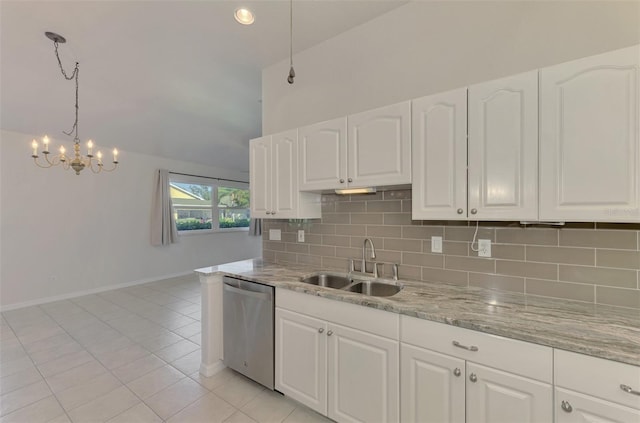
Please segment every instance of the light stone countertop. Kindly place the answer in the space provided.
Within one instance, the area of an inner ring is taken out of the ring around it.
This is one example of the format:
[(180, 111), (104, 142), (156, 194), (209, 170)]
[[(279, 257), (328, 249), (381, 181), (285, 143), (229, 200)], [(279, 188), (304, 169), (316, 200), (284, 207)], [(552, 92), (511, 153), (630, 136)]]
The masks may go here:
[(197, 273), (205, 276), (220, 273), (291, 290), (420, 318), (487, 333), (640, 366), (640, 310), (611, 307), (573, 301), (551, 299), (477, 288), (436, 283), (401, 280), (405, 288), (393, 297), (375, 297), (307, 284), (300, 282), (301, 277), (313, 272), (328, 269), (296, 264), (280, 265), (254, 259), (197, 269)]

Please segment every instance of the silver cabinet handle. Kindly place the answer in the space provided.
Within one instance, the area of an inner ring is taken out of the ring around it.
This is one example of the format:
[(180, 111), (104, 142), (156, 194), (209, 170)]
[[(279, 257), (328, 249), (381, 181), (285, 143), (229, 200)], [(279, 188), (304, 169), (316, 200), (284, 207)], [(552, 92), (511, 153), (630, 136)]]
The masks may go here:
[(567, 401), (563, 401), (562, 400), (561, 405), (562, 410), (568, 413), (571, 413), (573, 409), (572, 408), (571, 404)]
[(274, 215), (277, 213), (275, 211), (271, 211), (271, 214)]
[(352, 178), (348, 178), (348, 182), (353, 182), (353, 179)]
[(477, 214), (477, 209), (473, 208), (475, 209), (471, 209), (471, 214), (475, 214), (473, 215)]
[(346, 181), (344, 179), (340, 179), (339, 181), (340, 183), (344, 183)]
[(330, 330), (327, 332), (327, 336), (332, 336), (333, 332), (334, 331)]
[(271, 212), (270, 211), (266, 211), (265, 214), (269, 215)]
[(452, 344), (456, 347), (468, 350), (469, 351), (475, 352), (479, 351), (479, 348), (476, 346), (466, 346), (461, 344), (457, 341), (453, 341)]
[(457, 213), (460, 214), (462, 214), (464, 210), (462, 208), (458, 208), (460, 209), (457, 209)]
[(629, 386), (621, 383), (620, 388), (621, 389), (626, 392), (635, 395), (639, 395), (640, 397), (640, 391), (637, 391), (633, 389)]
[(454, 376), (459, 377), (461, 374), (461, 370), (459, 368), (455, 368), (453, 372)]
[(324, 331), (324, 328), (318, 328), (318, 332), (321, 333), (325, 332)]
[(469, 377), (469, 380), (474, 383), (478, 381), (476, 374), (472, 373), (471, 374)]

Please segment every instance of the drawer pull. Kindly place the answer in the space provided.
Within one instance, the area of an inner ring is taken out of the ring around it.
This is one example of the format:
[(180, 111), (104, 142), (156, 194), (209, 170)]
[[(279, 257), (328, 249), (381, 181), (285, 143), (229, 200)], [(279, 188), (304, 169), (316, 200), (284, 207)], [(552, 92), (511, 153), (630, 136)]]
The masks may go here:
[(474, 383), (477, 382), (478, 379), (475, 373), (471, 373), (470, 377), (469, 375), (469, 380)]
[(469, 351), (476, 352), (480, 349), (476, 346), (466, 346), (461, 344), (457, 341), (453, 341), (452, 344), (456, 347), (468, 350)]
[(327, 332), (327, 336), (332, 336), (333, 332), (334, 331), (330, 330)]
[(459, 368), (455, 368), (453, 372), (454, 376), (459, 377), (461, 374), (461, 370)]
[(561, 405), (562, 410), (568, 413), (571, 413), (573, 409), (572, 408), (572, 407), (568, 401), (563, 401), (562, 400)]
[(633, 390), (630, 386), (623, 384), (621, 384), (619, 388), (626, 392), (635, 395), (639, 395), (640, 397), (640, 391)]
[(318, 328), (318, 332), (321, 333), (325, 332), (324, 331), (324, 328)]

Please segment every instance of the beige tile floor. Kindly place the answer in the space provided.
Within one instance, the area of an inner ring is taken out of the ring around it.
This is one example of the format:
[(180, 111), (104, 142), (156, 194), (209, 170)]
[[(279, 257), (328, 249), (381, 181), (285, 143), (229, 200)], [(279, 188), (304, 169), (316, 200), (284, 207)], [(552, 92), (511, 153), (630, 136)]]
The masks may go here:
[(0, 325), (0, 423), (17, 422), (31, 423), (46, 422), (108, 422), (112, 423), (157, 422), (266, 422), (329, 422), (324, 417), (228, 369), (208, 378), (199, 375), (201, 326), (200, 321), (200, 284), (195, 276), (186, 276), (2, 313)]

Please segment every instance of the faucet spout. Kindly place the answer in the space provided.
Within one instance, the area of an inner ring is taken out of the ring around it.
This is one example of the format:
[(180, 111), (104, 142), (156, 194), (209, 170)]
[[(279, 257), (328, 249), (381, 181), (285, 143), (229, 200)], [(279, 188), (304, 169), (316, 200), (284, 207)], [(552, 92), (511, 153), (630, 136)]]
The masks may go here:
[(375, 249), (373, 242), (370, 238), (366, 238), (363, 243), (362, 253), (361, 270), (362, 273), (366, 273), (366, 252), (367, 242), (369, 242), (371, 249), (371, 254), (370, 259), (375, 259), (376, 258)]

